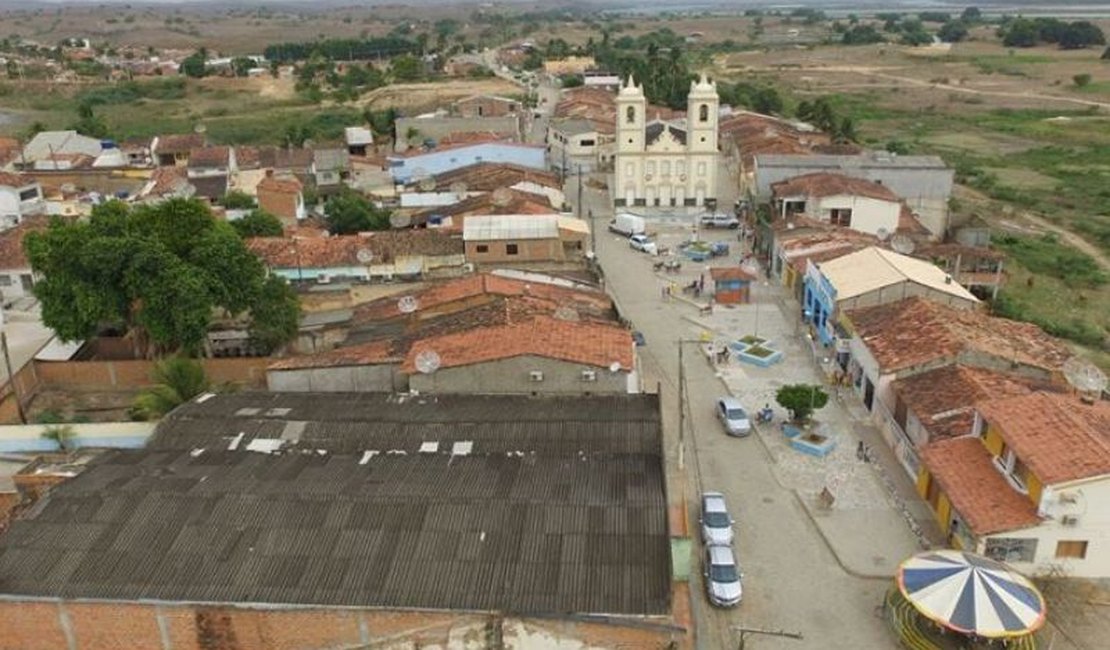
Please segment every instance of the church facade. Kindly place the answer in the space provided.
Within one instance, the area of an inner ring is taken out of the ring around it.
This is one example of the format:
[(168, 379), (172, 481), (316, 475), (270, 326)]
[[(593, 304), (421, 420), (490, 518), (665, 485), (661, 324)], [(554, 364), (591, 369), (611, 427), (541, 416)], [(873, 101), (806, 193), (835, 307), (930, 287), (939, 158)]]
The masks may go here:
[(615, 207), (698, 207), (715, 205), (719, 157), (718, 140), (719, 99), (715, 82), (710, 82), (703, 73), (700, 80), (691, 83), (685, 120), (648, 119), (646, 98), (641, 87), (630, 77), (618, 92), (614, 171), (611, 191)]

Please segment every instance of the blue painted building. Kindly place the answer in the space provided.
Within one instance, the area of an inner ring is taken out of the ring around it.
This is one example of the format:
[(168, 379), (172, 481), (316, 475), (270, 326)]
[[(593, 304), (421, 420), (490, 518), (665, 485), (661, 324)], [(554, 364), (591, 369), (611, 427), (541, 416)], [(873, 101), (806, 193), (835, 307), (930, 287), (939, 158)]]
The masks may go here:
[(406, 156), (396, 156), (388, 158), (389, 169), (395, 183), (408, 183), (417, 176), (432, 176), (480, 162), (509, 163), (541, 170), (546, 170), (546, 148), (541, 145), (532, 145), (504, 142), (485, 142), (473, 144), (447, 147)]
[(816, 264), (809, 263), (807, 267), (804, 281), (803, 310), (805, 321), (813, 325), (817, 333), (818, 339), (824, 346), (833, 342), (835, 338), (835, 331), (830, 321), (835, 313), (837, 302), (837, 290)]

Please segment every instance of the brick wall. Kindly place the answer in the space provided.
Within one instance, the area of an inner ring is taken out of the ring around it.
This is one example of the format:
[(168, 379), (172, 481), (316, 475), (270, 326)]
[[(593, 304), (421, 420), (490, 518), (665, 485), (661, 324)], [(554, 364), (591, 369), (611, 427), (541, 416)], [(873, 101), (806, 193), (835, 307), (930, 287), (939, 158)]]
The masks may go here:
[[(475, 614), (337, 609), (306, 609), (292, 610), (121, 603), (0, 601), (0, 650), (122, 650), (320, 650), (367, 645), (375, 647), (410, 647), (414, 644), (431, 644), (445, 649), (506, 648), (529, 648), (533, 642), (554, 640), (567, 650), (598, 648), (653, 650), (689, 647), (685, 631), (660, 621), (625, 624), (583, 623), (575, 621), (503, 619)], [(495, 646), (498, 637), (505, 645)]]
[[(148, 360), (114, 360), (110, 361), (68, 361), (64, 362), (48, 361), (35, 361), (34, 366), (39, 382), (45, 386), (72, 389), (141, 388), (152, 384), (151, 375), (155, 362)], [(257, 387), (265, 386), (265, 369), (273, 360), (266, 357), (247, 357), (243, 358), (214, 358), (201, 360), (210, 381), (214, 383), (232, 382)]]
[(17, 394), (21, 403), (26, 407), (39, 387), (40, 380), (34, 364), (27, 364), (14, 374), (14, 382), (0, 383), (0, 423), (19, 423), (19, 412), (16, 400)]

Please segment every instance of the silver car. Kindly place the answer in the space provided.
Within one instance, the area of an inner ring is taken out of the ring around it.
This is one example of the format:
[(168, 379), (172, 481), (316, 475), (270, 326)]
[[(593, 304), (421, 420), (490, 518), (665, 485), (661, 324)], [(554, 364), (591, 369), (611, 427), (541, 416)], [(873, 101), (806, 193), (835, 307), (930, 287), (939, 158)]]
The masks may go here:
[(701, 504), (701, 515), (700, 519), (702, 538), (706, 545), (730, 545), (734, 537), (734, 521), (727, 510), (724, 495), (718, 492), (707, 492), (702, 495)]
[(726, 431), (729, 435), (742, 436), (748, 435), (752, 429), (750, 418), (740, 401), (733, 397), (720, 397), (716, 403), (716, 414), (725, 427)]
[(742, 574), (731, 547), (727, 546), (713, 545), (706, 548), (705, 580), (708, 597), (711, 603), (718, 606), (727, 607), (738, 605), (742, 598)]

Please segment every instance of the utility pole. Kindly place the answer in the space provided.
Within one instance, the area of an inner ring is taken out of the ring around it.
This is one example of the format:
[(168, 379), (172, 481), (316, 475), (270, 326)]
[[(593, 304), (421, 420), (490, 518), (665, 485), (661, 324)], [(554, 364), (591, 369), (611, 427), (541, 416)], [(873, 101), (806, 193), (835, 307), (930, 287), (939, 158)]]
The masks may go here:
[(21, 401), (17, 386), (15, 377), (12, 370), (8, 345), (6, 336), (5, 321), (3, 315), (2, 307), (0, 307), (0, 348), (3, 354), (8, 381), (16, 406), (19, 418), (22, 424), (27, 424), (27, 419)]
[(580, 220), (582, 217), (583, 188), (582, 179), (582, 165), (578, 163), (577, 168), (578, 183), (577, 192), (577, 216)]
[(684, 449), (685, 427), (685, 381), (684, 360), (683, 356), (684, 346), (688, 341), (679, 338), (678, 345), (678, 367), (679, 371), (678, 380), (679, 384), (678, 388), (679, 404), (679, 431), (678, 464), (679, 470), (684, 469)]
[(803, 640), (803, 635), (798, 632), (791, 632), (780, 630), (770, 630), (758, 628), (749, 628), (741, 626), (732, 626), (731, 629), (740, 632), (738, 650), (744, 650), (747, 635), (763, 635), (790, 638), (796, 640)]

